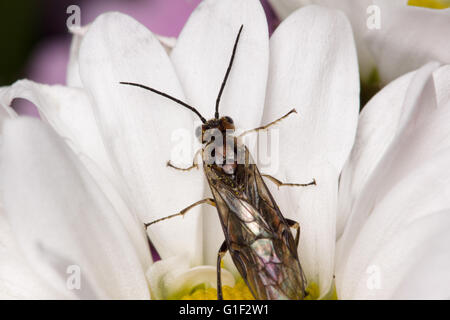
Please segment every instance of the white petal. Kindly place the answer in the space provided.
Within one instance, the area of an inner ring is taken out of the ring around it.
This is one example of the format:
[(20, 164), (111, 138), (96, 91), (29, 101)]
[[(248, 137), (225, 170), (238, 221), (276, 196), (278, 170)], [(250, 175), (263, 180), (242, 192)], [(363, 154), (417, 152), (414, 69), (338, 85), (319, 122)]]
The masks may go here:
[[(426, 163), (414, 162), (415, 158), (407, 158), (408, 162), (400, 162), (403, 158), (411, 155), (409, 151), (403, 155), (399, 154), (397, 149), (406, 147), (419, 148), (415, 150), (416, 157), (424, 156), (418, 150), (427, 146), (431, 141), (427, 142), (422, 136), (417, 142), (413, 140), (405, 142), (405, 139), (410, 139), (408, 133), (416, 123), (420, 113), (429, 113), (424, 117), (437, 116), (432, 111), (436, 108), (435, 101), (435, 91), (433, 87), (426, 87), (433, 84), (432, 73), (439, 65), (431, 62), (413, 74), (407, 86), (404, 99), (397, 113), (392, 112), (393, 123), (387, 125), (388, 119), (379, 121), (384, 124), (378, 133), (379, 128), (373, 129), (378, 134), (373, 133), (367, 134), (364, 127), (369, 128), (371, 121), (361, 122), (358, 139), (361, 138), (365, 140), (365, 147), (355, 146), (354, 150), (357, 155), (359, 151), (366, 152), (372, 148), (376, 149), (380, 154), (364, 157), (357, 165), (358, 158), (351, 157), (343, 176), (342, 201), (348, 197), (340, 209), (347, 212), (340, 212), (341, 226), (344, 225), (345, 239), (341, 239), (341, 252), (338, 258), (345, 257), (353, 244), (359, 230), (371, 213), (372, 207), (380, 200), (381, 194), (375, 194), (373, 190), (385, 194), (395, 184), (389, 184), (388, 181), (395, 181), (408, 173), (407, 168), (415, 168)], [(357, 177), (358, 173), (353, 173), (356, 186), (363, 189), (346, 194), (349, 184), (347, 176), (358, 164), (363, 171), (367, 170), (367, 177)], [(370, 104), (365, 112), (370, 117), (374, 117), (378, 114), (370, 110), (384, 108), (377, 104)], [(397, 171), (392, 170), (391, 161), (398, 166)], [(390, 114), (384, 113), (382, 117), (390, 117)], [(425, 95), (430, 101), (422, 101)], [(415, 166), (408, 167), (408, 165), (413, 162)], [(364, 139), (365, 134), (371, 139)], [(385, 103), (381, 99), (379, 103)], [(396, 155), (400, 159), (395, 159)]]
[(104, 173), (100, 165), (89, 158), (79, 155), (79, 158), (87, 169), (92, 177), (99, 186), (103, 193), (111, 203), (118, 214), (125, 228), (126, 228), (140, 259), (142, 265), (146, 268), (152, 263), (152, 257), (149, 253), (148, 238), (146, 232), (142, 227), (142, 223), (137, 215), (132, 213), (130, 209), (132, 205), (126, 202), (121, 193), (122, 189), (117, 187), (117, 184), (112, 182)]
[(60, 299), (63, 297), (71, 297), (65, 292), (58, 292), (47, 283), (44, 282), (28, 263), (21, 253), (19, 248), (15, 240), (9, 224), (6, 220), (4, 213), (0, 211), (0, 299)]
[(368, 30), (367, 26), (367, 22), (369, 15), (367, 12), (368, 7), (372, 4), (372, 0), (338, 0), (340, 1), (332, 0), (269, 0), (269, 1), (279, 16), (283, 19), (297, 9), (310, 4), (315, 4), (343, 11), (351, 22), (353, 32), (355, 39), (358, 54), (359, 70), (362, 81), (369, 81), (371, 74), (376, 68), (375, 62), (364, 38)]
[[(392, 298), (397, 299), (450, 299), (450, 280), (448, 271), (450, 267), (449, 251), (450, 237), (448, 231), (450, 227), (448, 223), (449, 212), (448, 211), (441, 214), (438, 228), (443, 231), (436, 235), (435, 230), (428, 229), (432, 232), (432, 239), (422, 245), (421, 250), (423, 254), (420, 258), (417, 254), (419, 250), (414, 250), (414, 256), (416, 261), (415, 265), (404, 274), (403, 280), (397, 288)], [(422, 230), (425, 226), (421, 225), (420, 227)], [(429, 219), (435, 218), (431, 216)]]
[(10, 106), (13, 100), (17, 98), (22, 98), (31, 101), (38, 108), (41, 117), (53, 127), (66, 141), (76, 154), (81, 154), (90, 158), (101, 166), (105, 172), (111, 179), (115, 175), (106, 152), (97, 126), (89, 99), (84, 90), (77, 88), (73, 88), (56, 85), (52, 86), (39, 84), (28, 80), (20, 80), (0, 92), (0, 104), (6, 108)]
[[(431, 213), (450, 207), (448, 201), (450, 194), (448, 186), (450, 182), (450, 172), (445, 168), (450, 160), (450, 155), (448, 151), (444, 154), (439, 156), (435, 155), (434, 159), (417, 168), (414, 172), (391, 187), (388, 179), (386, 186), (389, 192), (384, 198), (380, 198), (356, 236), (352, 238), (343, 236), (337, 246), (336, 275), (336, 283), (339, 297), (347, 298), (356, 297), (358, 292), (364, 288), (362, 284), (367, 280), (369, 267), (374, 265), (373, 261), (393, 238), (404, 230), (406, 226)], [(388, 263), (388, 258), (383, 266), (386, 273), (394, 266)], [(354, 242), (352, 246), (347, 245), (349, 240)]]
[(268, 28), (263, 9), (258, 0), (232, 0), (228, 1), (206, 0), (201, 3), (193, 13), (185, 26), (171, 55), (174, 66), (185, 92), (188, 101), (200, 109), (205, 118), (213, 118), (215, 109), (215, 103), (231, 57), (234, 43), (241, 25), (243, 26), (234, 61), (228, 80), (221, 99), (219, 113), (233, 118), (237, 127), (251, 128), (259, 126), (263, 111), (268, 68), (269, 54)]
[[(98, 188), (82, 165), (56, 134), (37, 120), (24, 118), (20, 118), (6, 122), (3, 132), (1, 186), (5, 212), (22, 251), (33, 268), (48, 284), (60, 291), (83, 298), (150, 298), (142, 264), (128, 234), (117, 214)], [(66, 286), (69, 275), (67, 271), (72, 264), (81, 268), (81, 290), (71, 290)]]
[(376, 62), (382, 82), (386, 83), (407, 72), (413, 70), (430, 61), (439, 61), (445, 63), (450, 63), (450, 44), (446, 30), (450, 30), (450, 9), (441, 10), (437, 10), (408, 6), (396, 6), (392, 5), (391, 1), (374, 1), (380, 7), (381, 13), (381, 28), (377, 30), (373, 30), (367, 34), (366, 42), (372, 53)]
[[(450, 188), (450, 172), (447, 165), (450, 160), (450, 132), (448, 126), (450, 118), (450, 104), (448, 100), (445, 106), (438, 106), (436, 102), (436, 88), (442, 86), (429, 73), (431, 65), (423, 68), (417, 72), (409, 88), (395, 137), (378, 164), (354, 205), (343, 235), (339, 241), (337, 255), (337, 285), (348, 294), (354, 291), (359, 277), (363, 275), (370, 261), (388, 239), (399, 232), (405, 225), (425, 215), (449, 208)], [(445, 82), (449, 81), (450, 73), (447, 72)]]
[(142, 223), (138, 222), (136, 217), (126, 208), (123, 197), (124, 191), (123, 184), (113, 168), (105, 149), (94, 116), (91, 105), (87, 96), (81, 88), (73, 88), (61, 86), (51, 86), (39, 84), (28, 80), (20, 80), (0, 93), (0, 104), (8, 108), (14, 98), (23, 98), (31, 101), (36, 105), (42, 118), (52, 126), (77, 155), (86, 167), (112, 203), (126, 226), (137, 248), (142, 248), (140, 256), (145, 266), (150, 263), (146, 250), (148, 241), (142, 231)]
[(69, 87), (82, 87), (82, 84), (79, 71), (79, 50), (81, 42), (89, 27), (89, 25), (81, 27), (73, 27), (69, 29), (72, 34), (72, 39), (69, 56), (69, 60), (67, 70), (66, 82)]
[(337, 233), (339, 237), (343, 232), (354, 203), (378, 163), (381, 159), (396, 135), (400, 133), (407, 122), (411, 112), (414, 108), (417, 95), (421, 93), (421, 89), (429, 78), (431, 73), (436, 70), (436, 77), (443, 76), (444, 80), (434, 81), (440, 86), (435, 88), (440, 100), (439, 105), (444, 104), (449, 95), (446, 91), (448, 84), (444, 77), (448, 73), (449, 67), (444, 67), (437, 70), (438, 64), (430, 63), (416, 72), (405, 75), (388, 85), (365, 106), (360, 116), (357, 135), (351, 155), (341, 176), (340, 185), (339, 205)]
[(299, 10), (283, 21), (271, 38), (271, 59), (266, 107), (264, 118), (265, 124), (279, 117), (295, 106), (298, 112), (278, 125), (280, 148), (278, 161), (280, 168), (274, 172), (279, 179), (293, 183), (306, 183), (315, 178), (318, 185), (305, 188), (286, 188), (274, 193), (285, 215), (300, 222), (302, 230), (300, 249), (300, 256), (309, 280), (319, 283), (322, 295), (330, 288), (333, 272), (337, 186), (338, 176), (353, 144), (359, 107), (359, 85), (356, 55), (350, 25), (344, 15), (336, 11), (315, 6), (311, 6)]
[[(17, 113), (8, 105), (6, 105), (0, 101), (0, 127), (1, 131), (3, 127), (3, 122), (5, 119), (17, 117)], [(6, 95), (9, 91), (10, 86), (2, 86), (4, 87), (0, 87), (0, 98)]]
[[(435, 10), (419, 7), (407, 6), (406, 0), (324, 0), (270, 0), (271, 3), (280, 17), (284, 19), (297, 8), (310, 4), (317, 4), (341, 10), (346, 14), (352, 25), (357, 46), (361, 78), (364, 81), (368, 80), (372, 72), (376, 69), (384, 85), (389, 82), (407, 72), (411, 71), (432, 60), (450, 63), (449, 46), (446, 31), (449, 26), (449, 21), (450, 10)], [(370, 8), (374, 5), (379, 8), (380, 28), (369, 29), (368, 25), (372, 18), (379, 16)]]
[[(374, 76), (374, 72), (378, 71), (375, 61), (365, 39), (366, 34), (369, 30), (367, 26), (371, 16), (374, 14), (370, 6), (372, 5), (373, 0), (342, 0), (338, 1), (332, 0), (318, 0), (317, 3), (328, 7), (343, 11), (349, 19), (352, 26), (353, 34), (355, 39), (358, 57), (359, 71), (361, 80), (366, 83), (372, 81)], [(398, 1), (400, 0), (391, 0), (391, 2)]]
[(170, 54), (173, 48), (175, 47), (177, 40), (175, 37), (167, 37), (160, 35), (155, 35), (168, 54)]
[[(170, 298), (179, 298), (184, 295), (189, 294), (192, 289), (200, 284), (204, 284), (208, 287), (217, 288), (217, 271), (216, 267), (210, 266), (198, 266), (193, 268), (189, 268), (189, 264), (185, 257), (180, 256), (178, 257), (172, 257), (168, 259), (160, 260), (152, 265), (147, 272), (147, 277), (149, 281), (152, 294), (152, 298), (158, 300)], [(221, 273), (222, 285), (232, 287), (236, 284), (234, 278), (230, 272), (222, 268)]]
[(436, 92), (436, 102), (438, 108), (445, 106), (450, 100), (450, 81), (448, 81), (448, 77), (450, 73), (450, 65), (445, 65), (438, 69), (433, 72), (434, 83)]
[[(96, 116), (107, 150), (114, 162), (115, 167), (125, 180), (134, 212), (145, 222), (175, 213), (202, 198), (203, 182), (198, 170), (186, 173), (165, 166), (170, 157), (176, 146), (187, 146), (189, 151), (183, 159), (185, 164), (192, 159), (193, 153), (191, 141), (173, 141), (175, 133), (187, 133), (190, 140), (193, 132), (193, 115), (186, 109), (166, 98), (143, 89), (119, 84), (120, 81), (135, 82), (150, 86), (183, 100), (182, 91), (167, 55), (157, 39), (144, 27), (130, 17), (117, 13), (108, 13), (100, 16), (92, 24), (82, 42), (80, 50), (80, 68), (83, 85), (92, 98)], [(184, 219), (178, 218), (168, 220), (150, 227), (148, 232), (156, 248), (163, 258), (188, 252), (194, 264), (201, 262), (202, 246), (201, 218), (195, 213), (200, 211), (197, 206)]]
[[(79, 72), (79, 49), (83, 38), (89, 28), (89, 24), (85, 26), (81, 27), (76, 26), (69, 29), (73, 36), (71, 44), (69, 60), (67, 72), (67, 78), (66, 82), (68, 86), (75, 87), (82, 87), (82, 84)], [(156, 35), (157, 38), (163, 46), (168, 53), (170, 53), (176, 43), (176, 38), (172, 37), (167, 37), (159, 35)]]
[(338, 238), (342, 234), (353, 204), (373, 171), (389, 145), (392, 141), (398, 128), (398, 123), (403, 110), (403, 104), (407, 90), (415, 73), (409, 73), (394, 81), (385, 87), (375, 96), (371, 99), (360, 114), (357, 133), (354, 145), (350, 156), (345, 166), (341, 175), (339, 187), (339, 205), (337, 223), (337, 234)]
[[(385, 238), (383, 247), (376, 253), (365, 267), (365, 272), (361, 275), (355, 274), (346, 282), (338, 282), (338, 297), (342, 299), (402, 299), (406, 298), (411, 299), (447, 299), (450, 295), (448, 269), (450, 262), (448, 253), (450, 244), (448, 232), (450, 225), (450, 211), (446, 211), (430, 214), (404, 227), (391, 237)], [(354, 286), (350, 291), (349, 282)]]
[[(231, 57), (234, 43), (241, 25), (243, 27), (232, 68), (220, 102), (220, 115), (230, 116), (238, 127), (247, 129), (259, 126), (263, 112), (268, 66), (268, 29), (264, 12), (259, 2), (254, 0), (239, 0), (225, 1), (209, 0), (201, 3), (191, 16), (183, 30), (172, 53), (171, 58), (186, 95), (187, 100), (198, 109), (208, 119), (213, 117), (215, 110), (215, 103)], [(224, 238), (215, 208), (204, 207), (204, 248), (205, 263), (214, 264), (217, 258), (217, 252)], [(224, 260), (228, 267), (232, 269), (233, 265), (229, 257)], [(211, 195), (208, 189), (207, 196)]]

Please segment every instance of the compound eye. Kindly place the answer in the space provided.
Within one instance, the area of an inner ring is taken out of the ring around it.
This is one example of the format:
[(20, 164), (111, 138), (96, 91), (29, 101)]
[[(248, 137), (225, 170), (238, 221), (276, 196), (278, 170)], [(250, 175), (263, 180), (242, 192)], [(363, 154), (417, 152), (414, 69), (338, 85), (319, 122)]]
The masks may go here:
[(227, 116), (225, 118), (228, 123), (233, 124), (234, 122), (231, 117)]
[(201, 135), (202, 133), (202, 127), (200, 126), (198, 126), (195, 131), (195, 135), (198, 139)]

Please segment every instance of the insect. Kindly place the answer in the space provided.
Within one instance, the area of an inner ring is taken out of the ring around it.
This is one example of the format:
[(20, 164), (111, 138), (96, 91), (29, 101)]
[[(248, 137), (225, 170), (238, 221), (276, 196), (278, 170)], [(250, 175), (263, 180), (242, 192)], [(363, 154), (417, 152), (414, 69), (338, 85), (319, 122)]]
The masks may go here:
[[(177, 213), (145, 224), (146, 227), (172, 217), (183, 215), (195, 206), (206, 203), (216, 207), (218, 212), (225, 239), (219, 250), (217, 260), (217, 295), (219, 300), (223, 299), (221, 281), (221, 260), (228, 250), (239, 272), (256, 299), (303, 299), (306, 295), (306, 281), (297, 252), (300, 234), (300, 224), (284, 217), (264, 181), (263, 176), (279, 186), (304, 186), (315, 185), (316, 181), (304, 184), (283, 183), (275, 178), (260, 173), (246, 146), (240, 142), (240, 137), (250, 132), (264, 130), (295, 112), (295, 109), (265, 126), (246, 131), (238, 137), (234, 135), (235, 128), (233, 120), (228, 116), (219, 117), (219, 106), (221, 97), (230, 73), (243, 26), (241, 26), (237, 35), (228, 67), (216, 100), (214, 119), (207, 120), (193, 107), (174, 97), (150, 87), (131, 82), (120, 82), (121, 84), (135, 86), (148, 90), (172, 100), (194, 112), (203, 123), (196, 133), (202, 143), (202, 156), (204, 172), (210, 187), (213, 197), (198, 201)], [(185, 171), (197, 167), (195, 156), (192, 166), (188, 168), (178, 168), (167, 162), (168, 166)], [(297, 229), (295, 240), (289, 228)]]

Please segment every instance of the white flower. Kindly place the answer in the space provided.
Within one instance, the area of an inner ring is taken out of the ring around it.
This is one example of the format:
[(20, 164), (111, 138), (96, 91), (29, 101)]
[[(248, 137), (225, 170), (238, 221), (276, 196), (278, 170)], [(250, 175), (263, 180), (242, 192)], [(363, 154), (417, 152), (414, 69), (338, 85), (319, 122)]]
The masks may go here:
[[(438, 8), (450, 7), (450, 2), (446, 0), (357, 0), (269, 0), (279, 16), (283, 19), (296, 9), (309, 4), (316, 4), (341, 10), (347, 15), (351, 22), (357, 46), (361, 78), (364, 82), (375, 81), (379, 75), (382, 86), (405, 73), (415, 69), (430, 61), (439, 61), (445, 63), (450, 63), (450, 43), (448, 39), (446, 30), (450, 30), (450, 9), (438, 10), (419, 7), (411, 5), (421, 5)], [(379, 28), (374, 28), (370, 26), (374, 20), (379, 18)]]
[[(207, 1), (202, 3), (191, 16), (169, 57), (155, 37), (135, 20), (118, 13), (107, 13), (97, 18), (73, 47), (67, 87), (43, 85), (23, 80), (0, 90), (0, 102), (9, 113), (12, 99), (23, 96), (36, 104), (43, 118), (53, 129), (38, 121), (5, 114), (1, 117), (2, 129), (0, 191), (2, 199), (0, 251), (0, 293), (3, 297), (48, 298), (163, 298), (203, 282), (214, 284), (217, 251), (223, 239), (216, 211), (207, 207), (198, 207), (183, 218), (173, 218), (148, 228), (148, 235), (162, 257), (162, 262), (152, 264), (143, 223), (177, 212), (209, 193), (200, 169), (185, 173), (165, 167), (171, 151), (171, 133), (178, 128), (193, 130), (195, 115), (164, 97), (136, 88), (119, 85), (119, 81), (133, 81), (157, 88), (198, 107), (201, 113), (212, 117), (215, 99), (226, 69), (237, 30), (244, 25), (235, 60), (221, 103), (220, 112), (233, 118), (238, 127), (252, 128), (271, 121), (295, 107), (301, 116), (287, 118), (280, 126), (280, 168), (275, 176), (283, 181), (304, 182), (316, 178), (317, 186), (310, 188), (271, 188), (283, 214), (301, 223), (300, 259), (309, 283), (317, 283), (322, 297), (332, 288), (335, 273), (338, 298), (448, 297), (449, 279), (447, 272), (450, 261), (446, 231), (449, 221), (449, 144), (448, 114), (450, 110), (448, 88), (450, 68), (430, 64), (393, 82), (384, 89), (365, 107), (358, 124), (359, 84), (356, 52), (349, 22), (344, 15), (334, 10), (313, 6), (298, 10), (282, 23), (269, 41), (264, 13), (257, 0)], [(80, 290), (67, 290), (67, 266), (79, 265), (82, 277)], [(369, 281), (366, 269), (374, 265), (379, 281)], [(234, 279), (225, 271), (224, 280), (232, 286)], [(234, 271), (228, 260), (226, 269)], [(341, 237), (335, 251), (337, 235)]]

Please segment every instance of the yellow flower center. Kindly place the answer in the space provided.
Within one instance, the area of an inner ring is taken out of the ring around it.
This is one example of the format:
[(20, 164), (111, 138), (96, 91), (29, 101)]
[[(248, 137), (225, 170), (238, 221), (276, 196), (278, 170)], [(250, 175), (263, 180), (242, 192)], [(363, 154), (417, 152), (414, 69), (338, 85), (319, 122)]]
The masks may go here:
[(425, 7), (435, 9), (442, 9), (449, 8), (450, 6), (450, 0), (408, 0), (408, 5), (412, 6)]
[[(223, 286), (223, 294), (224, 300), (254, 300), (253, 296), (245, 283), (241, 277), (236, 283), (234, 287)], [(217, 290), (214, 288), (205, 288), (205, 286), (199, 286), (192, 289), (190, 293), (181, 297), (181, 300), (217, 300)], [(319, 299), (319, 286), (315, 283), (311, 283), (307, 289), (308, 294), (305, 298), (305, 300), (315, 300)], [(327, 299), (337, 300), (335, 290), (333, 290), (333, 294)]]
[[(253, 296), (245, 283), (241, 277), (236, 283), (234, 287), (224, 286), (222, 287), (224, 300), (254, 300)], [(204, 286), (200, 286), (193, 289), (190, 294), (183, 296), (180, 300), (217, 300), (217, 290), (214, 288), (205, 288)]]

